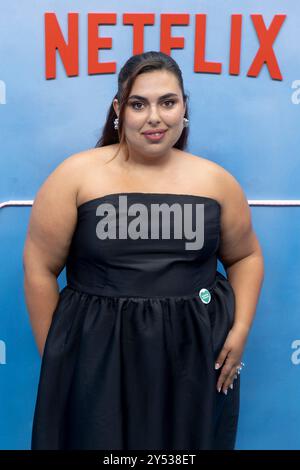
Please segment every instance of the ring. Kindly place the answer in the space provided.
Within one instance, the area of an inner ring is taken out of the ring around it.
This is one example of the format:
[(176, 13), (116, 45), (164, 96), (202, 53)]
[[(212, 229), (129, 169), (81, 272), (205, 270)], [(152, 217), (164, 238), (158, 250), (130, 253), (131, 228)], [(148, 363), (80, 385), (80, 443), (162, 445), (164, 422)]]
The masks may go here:
[(237, 374), (241, 374), (240, 373), (242, 369), (245, 365), (245, 363), (244, 362), (240, 362), (240, 366), (239, 366), (235, 369), (237, 370)]

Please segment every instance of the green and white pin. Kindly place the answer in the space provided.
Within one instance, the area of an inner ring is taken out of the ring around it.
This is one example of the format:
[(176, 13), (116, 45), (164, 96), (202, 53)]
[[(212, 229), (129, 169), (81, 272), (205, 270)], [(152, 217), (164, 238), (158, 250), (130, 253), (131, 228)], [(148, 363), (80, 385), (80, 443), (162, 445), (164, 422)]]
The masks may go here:
[(203, 288), (199, 291), (199, 296), (202, 302), (206, 304), (208, 304), (211, 300), (211, 295), (210, 293), (207, 289)]

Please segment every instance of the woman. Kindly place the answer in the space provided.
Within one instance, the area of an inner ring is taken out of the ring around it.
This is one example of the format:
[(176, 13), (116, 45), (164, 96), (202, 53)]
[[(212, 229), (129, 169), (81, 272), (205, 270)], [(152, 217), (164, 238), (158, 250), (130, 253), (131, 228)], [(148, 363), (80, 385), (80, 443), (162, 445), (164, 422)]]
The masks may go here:
[[(151, 51), (130, 58), (121, 69), (118, 79), (118, 91), (111, 105), (101, 138), (95, 148), (72, 156), (63, 161), (43, 184), (33, 204), (24, 253), (25, 286), (26, 300), (33, 329), (42, 359), (41, 371), (32, 432), (32, 449), (234, 449), (238, 418), (241, 359), (255, 312), (263, 277), (263, 260), (260, 247), (252, 227), (250, 209), (241, 187), (232, 175), (215, 163), (184, 151), (188, 132), (188, 106), (180, 69), (172, 58), (162, 53)], [(57, 277), (66, 265), (67, 284), (59, 293)], [(216, 270), (218, 259), (224, 264), (228, 279)]]

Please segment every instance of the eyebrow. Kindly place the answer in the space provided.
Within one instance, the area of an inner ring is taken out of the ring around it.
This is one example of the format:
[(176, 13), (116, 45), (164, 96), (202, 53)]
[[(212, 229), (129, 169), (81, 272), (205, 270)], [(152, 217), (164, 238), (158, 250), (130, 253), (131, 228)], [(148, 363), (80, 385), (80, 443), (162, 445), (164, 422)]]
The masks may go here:
[[(131, 99), (139, 99), (144, 101), (148, 101), (147, 98), (144, 97), (139, 95), (131, 95), (128, 99), (128, 100)], [(179, 96), (175, 93), (168, 93), (164, 95), (163, 94), (160, 98), (159, 96), (159, 99), (163, 99), (176, 96), (177, 97)]]

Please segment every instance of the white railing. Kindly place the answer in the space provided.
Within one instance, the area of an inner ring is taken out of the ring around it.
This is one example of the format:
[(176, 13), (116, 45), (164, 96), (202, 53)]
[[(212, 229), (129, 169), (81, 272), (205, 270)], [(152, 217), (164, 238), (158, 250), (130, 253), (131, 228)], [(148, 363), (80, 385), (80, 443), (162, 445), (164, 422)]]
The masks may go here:
[(30, 206), (32, 205), (34, 201), (32, 200), (7, 200), (9, 201), (0, 202), (0, 209), (5, 208), (3, 207), (18, 206)]
[[(261, 200), (255, 199), (253, 200), (248, 200), (249, 206), (278, 206), (282, 207), (291, 206), (300, 206), (300, 199), (298, 200), (294, 199), (290, 200), (282, 200), (278, 199), (274, 200)], [(0, 202), (0, 209), (7, 207), (20, 206), (32, 206), (32, 205), (34, 201), (32, 200), (10, 200), (6, 201)]]

